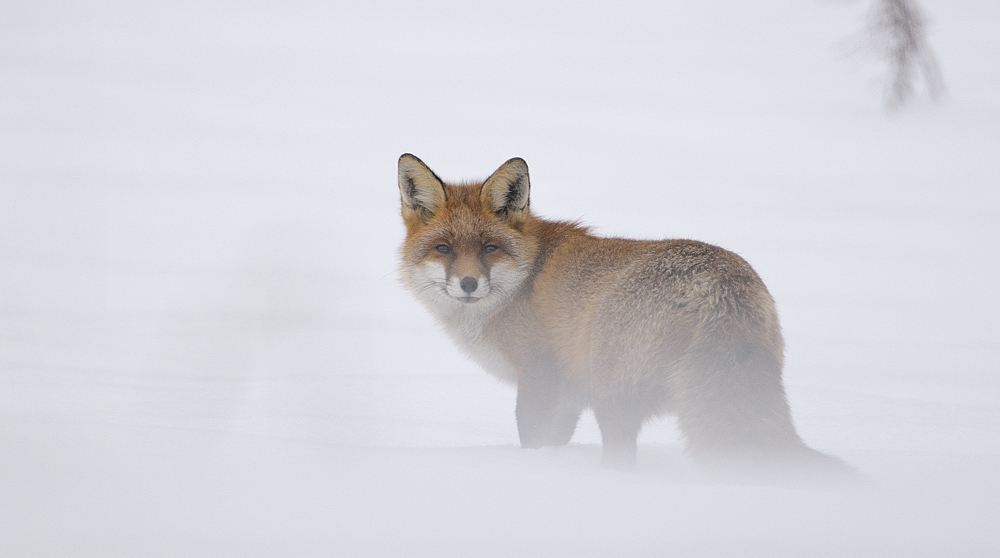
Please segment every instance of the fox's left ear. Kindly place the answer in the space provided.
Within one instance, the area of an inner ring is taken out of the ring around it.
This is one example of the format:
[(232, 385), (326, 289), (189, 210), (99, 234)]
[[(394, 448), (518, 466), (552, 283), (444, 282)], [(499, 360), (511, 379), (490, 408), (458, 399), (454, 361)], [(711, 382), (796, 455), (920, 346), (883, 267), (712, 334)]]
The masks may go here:
[(425, 223), (446, 204), (446, 194), (443, 183), (439, 177), (417, 157), (406, 152), (398, 160), (398, 181), (401, 197), (403, 218), (408, 222), (421, 221)]
[(483, 205), (503, 220), (516, 223), (523, 222), (527, 217), (529, 202), (529, 191), (530, 187), (527, 163), (522, 158), (512, 158), (502, 165), (482, 184), (480, 196)]

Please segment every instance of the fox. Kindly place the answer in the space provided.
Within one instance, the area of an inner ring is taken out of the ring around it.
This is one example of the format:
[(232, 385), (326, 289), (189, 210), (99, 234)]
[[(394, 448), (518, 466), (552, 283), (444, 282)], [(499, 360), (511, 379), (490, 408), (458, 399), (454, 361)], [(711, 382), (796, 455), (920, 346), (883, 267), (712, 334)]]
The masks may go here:
[(568, 445), (584, 410), (593, 410), (602, 439), (601, 465), (610, 469), (635, 469), (639, 434), (645, 422), (664, 413), (675, 416), (688, 453), (703, 464), (801, 462), (834, 468), (847, 467), (838, 459), (808, 447), (795, 430), (782, 379), (784, 345), (775, 304), (763, 281), (743, 258), (722, 248), (694, 240), (640, 240), (599, 237), (578, 222), (541, 219), (530, 210), (528, 165), (521, 157), (508, 160), (482, 182), (445, 183), (418, 157), (406, 152), (398, 159), (398, 183), (406, 235), (400, 251), (400, 281), (433, 315), (463, 352), (497, 378), (516, 387), (515, 419), (521, 448)]

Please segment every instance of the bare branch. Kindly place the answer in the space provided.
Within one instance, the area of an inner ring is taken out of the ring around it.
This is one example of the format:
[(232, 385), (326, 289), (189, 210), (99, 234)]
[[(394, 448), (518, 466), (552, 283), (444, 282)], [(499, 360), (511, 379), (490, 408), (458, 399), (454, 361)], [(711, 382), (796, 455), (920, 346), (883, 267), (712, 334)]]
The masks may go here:
[(928, 97), (933, 101), (939, 101), (943, 96), (945, 90), (937, 62), (927, 43), (925, 36), (925, 24), (922, 14), (913, 0), (874, 0), (866, 28), (864, 44), (887, 64), (889, 76), (885, 88), (885, 104), (888, 109), (899, 109), (914, 98), (921, 80)]

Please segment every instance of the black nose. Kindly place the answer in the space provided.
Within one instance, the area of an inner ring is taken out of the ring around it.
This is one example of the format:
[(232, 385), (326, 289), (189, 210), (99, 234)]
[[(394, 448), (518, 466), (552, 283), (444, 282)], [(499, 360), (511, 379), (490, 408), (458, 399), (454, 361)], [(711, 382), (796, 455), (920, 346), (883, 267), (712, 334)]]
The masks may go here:
[(471, 293), (477, 290), (478, 286), (478, 280), (472, 277), (466, 277), (460, 280), (460, 286), (463, 291), (467, 293)]

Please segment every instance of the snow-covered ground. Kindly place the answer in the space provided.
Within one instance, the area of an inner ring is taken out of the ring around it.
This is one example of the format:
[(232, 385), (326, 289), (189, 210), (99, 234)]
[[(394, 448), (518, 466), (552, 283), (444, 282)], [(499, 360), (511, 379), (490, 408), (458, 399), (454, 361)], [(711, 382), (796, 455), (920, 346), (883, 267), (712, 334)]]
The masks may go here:
[[(949, 96), (941, 106), (918, 105), (893, 116), (881, 112), (876, 67), (847, 55), (847, 39), (863, 26), (864, 3), (794, 0), (693, 2), (303, 2), (7, 2), (0, 4), (0, 556), (983, 556), (1000, 554), (1000, 294), (1000, 4), (979, 0), (923, 0)], [(599, 434), (589, 415), (569, 448), (525, 452), (516, 447), (512, 391), (465, 361), (395, 279), (396, 249), (402, 238), (394, 165), (402, 152), (414, 152), (446, 179), (483, 178), (510, 156), (523, 156), (531, 166), (533, 209), (550, 218), (581, 218), (607, 235), (697, 238), (737, 251), (756, 267), (778, 302), (787, 342), (786, 382), (797, 426), (809, 444), (853, 463), (874, 482), (866, 491), (728, 484), (703, 477), (687, 460), (671, 420), (654, 423), (640, 437), (639, 471), (628, 475), (599, 469)]]

